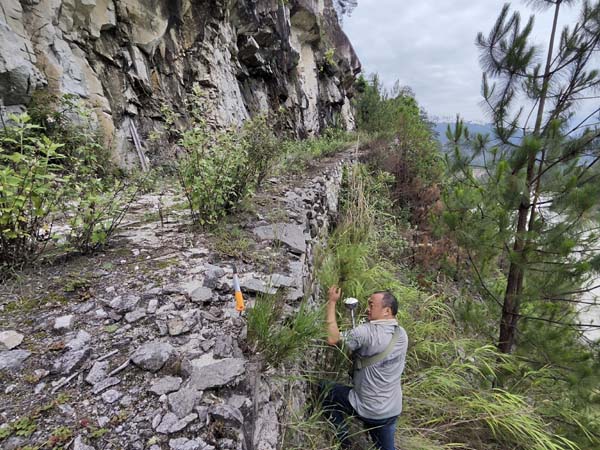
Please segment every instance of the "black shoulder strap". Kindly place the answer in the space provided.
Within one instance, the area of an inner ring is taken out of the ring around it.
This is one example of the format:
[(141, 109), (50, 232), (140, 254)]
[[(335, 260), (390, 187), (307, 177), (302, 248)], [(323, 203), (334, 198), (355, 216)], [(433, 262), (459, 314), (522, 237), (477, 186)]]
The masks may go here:
[(401, 327), (397, 326), (395, 331), (386, 348), (381, 352), (377, 354), (373, 355), (369, 357), (362, 357), (357, 354), (354, 358), (354, 370), (359, 370), (372, 365), (382, 360), (389, 355), (393, 348), (395, 344), (398, 340), (400, 335), (400, 328)]

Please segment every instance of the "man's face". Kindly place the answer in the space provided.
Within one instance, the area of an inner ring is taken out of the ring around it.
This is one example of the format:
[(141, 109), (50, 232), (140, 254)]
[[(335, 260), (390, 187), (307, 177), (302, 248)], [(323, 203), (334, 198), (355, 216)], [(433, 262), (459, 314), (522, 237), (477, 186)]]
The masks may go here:
[(383, 294), (378, 293), (370, 296), (368, 303), (367, 314), (368, 320), (371, 321), (375, 320), (388, 319), (392, 318), (391, 308), (383, 306)]

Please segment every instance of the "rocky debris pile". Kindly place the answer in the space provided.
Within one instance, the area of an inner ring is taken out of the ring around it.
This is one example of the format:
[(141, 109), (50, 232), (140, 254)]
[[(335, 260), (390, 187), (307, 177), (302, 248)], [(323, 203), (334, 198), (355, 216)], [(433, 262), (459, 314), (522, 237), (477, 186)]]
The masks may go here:
[[(13, 301), (0, 304), (0, 446), (7, 450), (53, 442), (79, 449), (238, 449), (247, 448), (274, 449), (278, 447), (285, 405), (276, 381), (260, 371), (246, 345), (246, 322), (235, 309), (232, 292), (232, 263), (236, 263), (248, 304), (256, 293), (269, 293), (284, 289), (290, 309), (307, 293), (316, 293), (313, 277), (313, 252), (336, 213), (343, 163), (334, 160), (320, 168), (324, 173), (295, 188), (271, 179), (271, 189), (255, 196), (257, 210), (252, 217), (240, 217), (240, 226), (256, 239), (256, 261), (277, 260), (277, 267), (223, 258), (211, 248), (211, 241), (203, 235), (182, 232), (180, 224), (154, 225), (157, 239), (148, 239), (148, 226), (128, 216), (131, 229), (122, 231), (120, 246), (105, 254), (77, 261), (76, 296), (64, 297), (65, 274), (56, 275), (51, 267), (43, 267), (25, 283), (30, 295), (15, 295), (16, 284), (0, 292)], [(269, 221), (275, 210), (278, 221)]]

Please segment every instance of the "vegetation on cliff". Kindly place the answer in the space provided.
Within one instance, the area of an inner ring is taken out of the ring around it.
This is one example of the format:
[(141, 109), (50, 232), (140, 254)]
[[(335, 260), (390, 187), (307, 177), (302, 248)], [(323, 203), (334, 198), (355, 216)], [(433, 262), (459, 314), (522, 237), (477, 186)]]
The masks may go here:
[[(91, 252), (99, 249), (108, 242), (138, 190), (138, 182), (111, 174), (108, 158), (88, 122), (87, 109), (81, 107), (70, 98), (65, 98), (66, 109), (59, 113), (48, 108), (43, 116), (38, 108), (32, 108), (32, 115), (11, 116), (11, 122), (0, 131), (0, 212), (0, 279), (38, 258), (49, 244), (56, 244), (59, 239), (52, 227), (60, 221), (68, 226), (68, 232), (61, 237), (65, 251)], [(76, 113), (78, 124), (74, 125), (73, 118)]]
[[(384, 90), (377, 76), (357, 80), (355, 102), (357, 125), (371, 142), (362, 162), (347, 169), (338, 225), (318, 256), (318, 275), (322, 290), (339, 283), (345, 295), (360, 299), (363, 313), (369, 293), (388, 288), (400, 299), (399, 319), (411, 341), (403, 384), (406, 403), (399, 424), (397, 440), (402, 449), (594, 449), (600, 445), (600, 364), (598, 344), (584, 341), (575, 305), (591, 276), (600, 270), (596, 246), (598, 239), (598, 130), (568, 127), (577, 96), (600, 84), (597, 71), (588, 69), (599, 44), (600, 4), (585, 4), (580, 23), (557, 38), (553, 29), (545, 66), (535, 63), (535, 49), (528, 43), (532, 22), (521, 26), (520, 18), (504, 8), (491, 34), (477, 38), (485, 57), (484, 99), (490, 107), (499, 141), (470, 135), (459, 119), (448, 135), (454, 154), (444, 162), (430, 123), (409, 89)], [(0, 132), (0, 278), (34, 261), (50, 244), (61, 252), (94, 252), (107, 245), (136, 193), (151, 186), (156, 173), (135, 180), (113, 170), (83, 110), (69, 97), (51, 102), (39, 101), (27, 115), (17, 116)], [(179, 130), (169, 111), (164, 111), (170, 137), (179, 150), (179, 159), (158, 175), (176, 174), (193, 223), (206, 227), (215, 226), (276, 171), (302, 172), (313, 159), (332, 154), (355, 140), (356, 136), (331, 128), (321, 137), (300, 141), (286, 138), (274, 125), (277, 117), (257, 116), (240, 129), (212, 130), (206, 125), (199, 90), (188, 99), (192, 126)], [(301, 365), (303, 382), (326, 377), (347, 380), (347, 356), (322, 346), (321, 312), (304, 300), (296, 312), (286, 315), (279, 297), (263, 296), (248, 315), (249, 350), (261, 353), (267, 365), (283, 370)], [(322, 448), (335, 445), (316, 404), (304, 410), (293, 410), (286, 431), (287, 448)], [(518, 104), (518, 91), (534, 102), (534, 127), (521, 126)], [(58, 222), (68, 227), (63, 241), (53, 228)], [(485, 154), (484, 166), (477, 172), (473, 161)], [(340, 310), (340, 323), (349, 328), (348, 318)], [(558, 14), (561, 0), (550, 2)]]
[(163, 112), (167, 126), (163, 132), (172, 140), (178, 157), (167, 166), (157, 167), (147, 173), (124, 173), (116, 168), (101, 140), (90, 110), (71, 96), (57, 98), (41, 92), (35, 95), (28, 114), (11, 116), (0, 133), (0, 212), (0, 280), (37, 260), (40, 256), (63, 255), (73, 252), (93, 253), (107, 245), (138, 193), (155, 189), (159, 178), (176, 176), (194, 224), (210, 227), (229, 214), (257, 189), (268, 175), (283, 171), (303, 172), (311, 161), (338, 151), (354, 140), (354, 135), (338, 129), (329, 129), (322, 135), (300, 141), (288, 136), (279, 122), (279, 115), (258, 116), (246, 122), (242, 128), (214, 129), (206, 124), (207, 114), (204, 95), (195, 85), (187, 103), (192, 124), (182, 129), (176, 113), (165, 107)]
[[(585, 340), (575, 306), (598, 270), (597, 263), (597, 128), (568, 122), (581, 93), (598, 86), (598, 72), (591, 67), (600, 34), (597, 28), (598, 4), (584, 4), (580, 22), (560, 36), (555, 55), (550, 44), (546, 66), (536, 63), (534, 47), (527, 43), (533, 23), (521, 27), (520, 19), (505, 7), (489, 37), (477, 38), (487, 63), (482, 93), (493, 114), (498, 140), (470, 135), (460, 121), (448, 134), (455, 151), (444, 165), (425, 117), (407, 88), (384, 92), (377, 77), (360, 81), (361, 94), (356, 100), (358, 125), (384, 138), (369, 159), (371, 181), (392, 176), (388, 195), (395, 201), (372, 216), (384, 220), (375, 242), (390, 235), (390, 230), (406, 238), (392, 273), (440, 302), (432, 318), (414, 311), (401, 317), (417, 338), (412, 348), (406, 375), (407, 402), (398, 439), (402, 448), (596, 448), (600, 442), (599, 373), (599, 345)], [(363, 265), (367, 259), (394, 261), (393, 252), (380, 252), (381, 244), (359, 251), (365, 240), (363, 230), (361, 239), (340, 246), (334, 237), (331, 242), (331, 256), (326, 260), (325, 283), (345, 281), (346, 295), (367, 297), (375, 279), (385, 284), (386, 277)], [(521, 125), (518, 105), (526, 97), (534, 104), (534, 126)], [(415, 317), (429, 324), (426, 336), (411, 326)], [(422, 388), (417, 404), (411, 404), (411, 389)], [(479, 155), (484, 155), (484, 167), (474, 170)], [(345, 240), (355, 234), (340, 227)], [(410, 295), (397, 291), (410, 305)], [(458, 351), (455, 360), (446, 344)], [(561, 1), (550, 4), (558, 13)], [(491, 77), (499, 77), (498, 86), (492, 84)], [(374, 196), (373, 204), (381, 203), (381, 196)], [(411, 442), (411, 426), (418, 430)], [(481, 406), (491, 417), (476, 411)], [(427, 356), (417, 353), (425, 347)]]
[[(405, 407), (399, 423), (397, 445), (404, 449), (478, 448), (559, 449), (594, 449), (600, 443), (600, 425), (598, 411), (598, 351), (582, 341), (578, 332), (567, 324), (562, 328), (523, 326), (520, 351), (508, 355), (499, 349), (493, 331), (497, 329), (501, 313), (481, 288), (482, 281), (494, 286), (501, 284), (497, 271), (479, 272), (469, 262), (468, 248), (441, 224), (452, 206), (443, 200), (454, 184), (445, 171), (442, 158), (425, 115), (408, 89), (385, 93), (376, 78), (362, 81), (362, 94), (356, 99), (359, 122), (363, 128), (385, 139), (375, 141), (363, 164), (355, 167), (348, 173), (342, 212), (338, 225), (321, 257), (320, 279), (323, 291), (333, 283), (341, 284), (344, 295), (359, 298), (364, 311), (369, 293), (388, 288), (400, 298), (399, 320), (406, 329), (411, 341), (404, 380)], [(323, 418), (314, 412), (292, 426), (297, 440), (311, 442), (312, 448), (322, 448), (326, 443), (313, 439), (317, 429), (326, 426)], [(330, 377), (333, 372), (339, 381), (347, 381), (347, 357), (329, 350), (328, 365), (319, 376)], [(459, 231), (466, 237), (475, 229), (465, 221)], [(340, 322), (350, 328), (349, 318), (340, 310)], [(403, 139), (418, 145), (400, 145)], [(481, 238), (470, 240), (476, 248)]]

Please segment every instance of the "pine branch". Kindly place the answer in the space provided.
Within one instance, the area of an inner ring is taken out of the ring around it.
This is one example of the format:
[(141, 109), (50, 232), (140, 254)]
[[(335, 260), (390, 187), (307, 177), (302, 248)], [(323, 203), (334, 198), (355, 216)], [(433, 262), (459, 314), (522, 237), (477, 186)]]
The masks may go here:
[(539, 317), (517, 314), (517, 316), (521, 319), (539, 321), (549, 323), (554, 325), (558, 325), (566, 327), (583, 328), (596, 329), (600, 329), (600, 325), (593, 324), (571, 323), (567, 323), (550, 319)]
[(588, 120), (596, 114), (600, 113), (600, 107), (599, 107), (592, 112), (576, 126), (566, 133), (566, 137), (567, 136), (571, 134), (581, 128), (585, 123)]
[(585, 143), (575, 150), (566, 153), (556, 160), (546, 166), (542, 172), (538, 174), (534, 180), (541, 177), (551, 169), (560, 163), (567, 161), (572, 158), (578, 155), (579, 149), (585, 147), (591, 143), (596, 139), (600, 137), (600, 130), (597, 130), (596, 133), (592, 133), (592, 134), (585, 142)]
[(568, 303), (576, 304), (579, 305), (600, 306), (600, 301), (598, 302), (589, 302), (582, 300), (575, 300), (567, 298), (561, 297), (543, 297), (539, 299), (541, 300), (548, 301), (553, 301), (551, 302), (558, 301)]
[(481, 286), (492, 299), (502, 308), (502, 304), (494, 294), (490, 291), (482, 277), (481, 274), (478, 269), (472, 258), (471, 254), (469, 250), (467, 250), (467, 253), (468, 259), (471, 265), (474, 269), (476, 273), (479, 283)]

